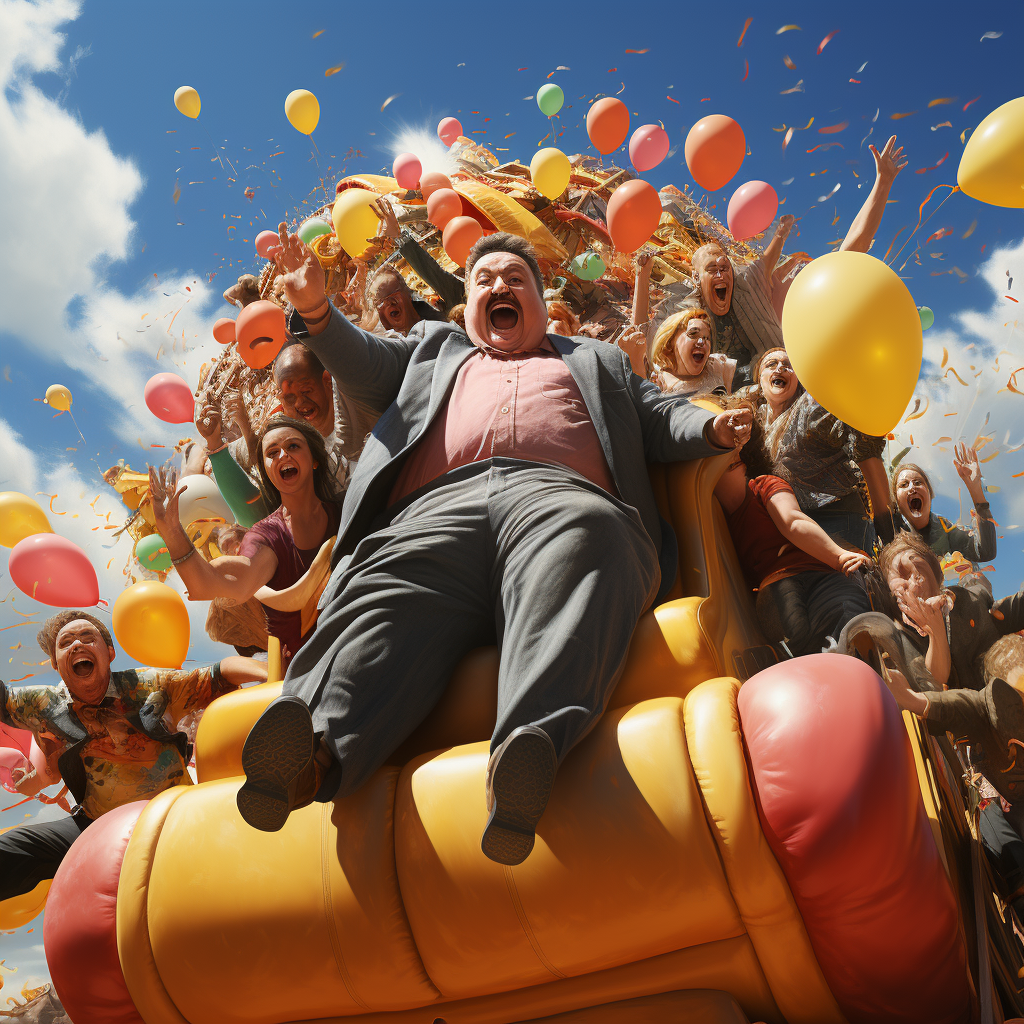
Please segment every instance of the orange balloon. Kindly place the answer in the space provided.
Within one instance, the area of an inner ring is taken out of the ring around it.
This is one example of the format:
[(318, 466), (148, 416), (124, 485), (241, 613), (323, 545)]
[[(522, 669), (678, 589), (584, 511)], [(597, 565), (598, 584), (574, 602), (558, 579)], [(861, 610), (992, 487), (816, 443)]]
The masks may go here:
[(629, 130), (629, 110), (622, 101), (613, 97), (605, 97), (594, 103), (587, 114), (587, 132), (592, 143), (599, 153), (603, 155), (611, 153), (624, 143)]
[(439, 188), (431, 192), (426, 204), (428, 218), (431, 223), (442, 230), (453, 218), (461, 216), (463, 212), (462, 198), (452, 188)]
[(639, 178), (624, 183), (614, 190), (607, 205), (606, 217), (608, 229), (616, 249), (623, 253), (630, 253), (641, 247), (651, 236), (657, 228), (661, 218), (661, 204), (657, 191), (648, 183)]
[(420, 190), (425, 200), (429, 199), (431, 194), (439, 189), (451, 189), (452, 185), (450, 179), (441, 172), (431, 171), (420, 174)]
[(684, 149), (686, 163), (694, 180), (707, 191), (715, 191), (725, 186), (738, 172), (745, 156), (746, 148), (745, 136), (741, 127), (735, 120), (725, 115), (713, 114), (703, 118), (693, 125), (687, 136)]
[(482, 237), (483, 229), (480, 223), (472, 217), (458, 216), (450, 220), (443, 229), (442, 240), (445, 251), (451, 260), (459, 266), (465, 266), (471, 247)]

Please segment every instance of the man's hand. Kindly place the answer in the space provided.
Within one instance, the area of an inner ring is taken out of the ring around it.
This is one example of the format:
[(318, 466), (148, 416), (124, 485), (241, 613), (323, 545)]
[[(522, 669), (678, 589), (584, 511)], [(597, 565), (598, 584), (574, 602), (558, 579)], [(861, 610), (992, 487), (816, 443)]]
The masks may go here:
[(858, 570), (862, 568), (867, 568), (872, 564), (872, 560), (869, 556), (862, 552), (842, 549), (838, 559), (837, 568), (846, 575), (851, 575)]
[(732, 449), (742, 447), (751, 436), (752, 422), (752, 412), (748, 409), (735, 409), (722, 412), (714, 418), (708, 431), (709, 439), (720, 447), (726, 449)]
[(195, 425), (206, 442), (208, 451), (221, 446), (222, 415), (220, 409), (216, 404), (208, 402), (202, 406), (196, 417)]
[(402, 233), (392, 206), (385, 198), (381, 197), (373, 204), (374, 211), (381, 221), (381, 225), (377, 235), (385, 237), (396, 243)]
[(297, 235), (288, 233), (286, 221), (279, 224), (280, 245), (273, 248), (270, 253), (282, 276), (281, 280), (285, 297), (300, 314), (313, 312), (322, 308), (327, 301), (324, 272), (315, 254)]
[(785, 214), (780, 219), (776, 233), (786, 238), (791, 231), (796, 221), (795, 216), (791, 214)]
[(877, 178), (891, 183), (895, 178), (907, 165), (908, 161), (904, 156), (902, 147), (895, 148), (896, 136), (894, 135), (889, 138), (881, 154), (873, 144), (868, 145), (875, 160)]
[(905, 623), (915, 629), (923, 637), (945, 637), (946, 630), (944, 612), (947, 600), (941, 595), (927, 599), (923, 599), (905, 590), (895, 592), (896, 601)]
[(149, 466), (149, 494), (158, 531), (166, 542), (168, 537), (164, 530), (164, 526), (179, 526), (179, 518), (178, 509), (179, 499), (185, 488), (177, 488), (177, 472), (172, 468)]
[(958, 474), (968, 489), (976, 505), (984, 500), (984, 493), (982, 487), (982, 474), (976, 448), (967, 447), (965, 442), (961, 442), (955, 446), (953, 464)]

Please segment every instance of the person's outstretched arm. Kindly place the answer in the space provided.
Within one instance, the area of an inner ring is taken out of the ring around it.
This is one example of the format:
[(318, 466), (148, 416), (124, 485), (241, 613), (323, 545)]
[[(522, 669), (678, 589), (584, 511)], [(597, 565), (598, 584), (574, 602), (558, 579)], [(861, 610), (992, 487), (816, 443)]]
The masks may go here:
[(380, 338), (355, 326), (335, 308), (326, 296), (324, 272), (315, 254), (297, 236), (288, 232), (286, 222), (279, 225), (279, 244), (270, 252), (282, 276), (285, 299), (292, 304), (307, 333), (301, 340), (316, 354), (344, 394), (379, 411), (383, 411), (397, 397), (410, 357), (416, 345), (416, 340)]
[(637, 255), (635, 262), (636, 271), (634, 283), (634, 291), (631, 316), (631, 322), (634, 327), (646, 332), (649, 318), (649, 303), (650, 279), (653, 266), (653, 258), (651, 253), (642, 252)]
[(829, 536), (821, 526), (802, 511), (792, 490), (780, 490), (770, 496), (765, 503), (768, 513), (784, 538), (797, 547), (829, 566), (848, 575), (860, 568), (870, 566), (871, 560), (866, 554), (842, 548)]
[(769, 276), (773, 273), (776, 265), (782, 253), (785, 241), (795, 223), (795, 217), (789, 213), (782, 216), (771, 241), (762, 254), (761, 261), (764, 265)]
[(868, 252), (882, 219), (892, 183), (901, 170), (908, 165), (902, 147), (895, 148), (896, 135), (890, 137), (881, 154), (873, 144), (869, 147), (876, 162), (876, 179), (867, 199), (856, 216), (840, 247), (840, 251)]
[(953, 461), (954, 467), (967, 488), (973, 502), (977, 516), (977, 526), (968, 535), (961, 554), (972, 562), (990, 561), (996, 557), (997, 549), (996, 525), (991, 515), (990, 505), (985, 498), (980, 462), (976, 449), (961, 441), (955, 448)]

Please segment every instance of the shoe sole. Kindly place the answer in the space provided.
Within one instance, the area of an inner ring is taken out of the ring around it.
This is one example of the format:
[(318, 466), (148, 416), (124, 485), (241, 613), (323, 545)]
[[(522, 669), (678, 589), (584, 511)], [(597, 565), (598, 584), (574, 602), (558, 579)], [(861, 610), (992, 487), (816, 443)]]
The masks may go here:
[(532, 852), (535, 842), (535, 831), (549, 800), (557, 767), (557, 761), (551, 742), (545, 737), (525, 732), (502, 752), (492, 775), (493, 806), (483, 833), (481, 844), (482, 851), (491, 861), (510, 866), (521, 864)]
[(236, 796), (236, 803), (241, 816), (250, 826), (265, 832), (277, 832), (284, 826), (291, 809), (288, 793), (291, 784), (308, 764), (313, 754), (313, 730), (308, 708), (297, 698), (277, 701), (266, 710), (250, 731), (242, 749), (242, 767), (247, 779)]

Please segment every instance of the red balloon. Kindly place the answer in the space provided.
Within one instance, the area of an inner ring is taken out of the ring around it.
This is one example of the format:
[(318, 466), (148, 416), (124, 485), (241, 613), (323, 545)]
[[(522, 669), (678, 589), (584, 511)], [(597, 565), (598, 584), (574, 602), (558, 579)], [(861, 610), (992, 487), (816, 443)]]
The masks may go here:
[(729, 202), (727, 218), (730, 231), (737, 240), (744, 240), (765, 231), (774, 220), (778, 207), (778, 197), (773, 187), (766, 182), (754, 180), (740, 186), (733, 194)]
[(462, 198), (452, 188), (442, 188), (433, 191), (427, 201), (427, 212), (429, 221), (441, 230), (455, 217), (461, 216), (463, 212)]
[(237, 350), (242, 359), (252, 368), (261, 369), (271, 364), (285, 343), (287, 332), (286, 316), (282, 308), (267, 300), (258, 300), (247, 305), (240, 313), (235, 323)]
[(424, 199), (427, 200), (432, 193), (439, 189), (451, 189), (452, 185), (450, 180), (445, 174), (435, 171), (428, 171), (420, 175), (420, 189)]
[(393, 174), (399, 186), (405, 189), (415, 189), (419, 187), (422, 170), (421, 162), (418, 157), (411, 153), (402, 153), (397, 156), (393, 163)]
[(635, 178), (615, 188), (608, 203), (606, 217), (608, 229), (616, 249), (624, 253), (631, 253), (648, 241), (658, 226), (661, 214), (661, 203), (657, 192), (648, 182)]
[(72, 541), (54, 534), (35, 534), (18, 542), (11, 551), (9, 558), (9, 569), (12, 580), (27, 595), (42, 603), (58, 607), (92, 607), (99, 601), (98, 581), (95, 570), (85, 553)]
[(212, 328), (212, 332), (215, 340), (219, 343), (225, 345), (229, 344), (235, 341), (235, 321), (230, 318), (224, 317), (217, 320)]
[(668, 134), (660, 125), (648, 124), (640, 127), (633, 133), (628, 147), (630, 158), (636, 170), (642, 173), (653, 168), (662, 162), (668, 154), (670, 143)]
[(144, 397), (148, 408), (157, 418), (170, 423), (192, 423), (194, 415), (194, 400), (191, 390), (182, 378), (172, 373), (162, 373), (152, 376), (145, 386)]
[(687, 166), (694, 180), (707, 191), (715, 191), (725, 186), (738, 172), (745, 156), (746, 148), (745, 136), (741, 127), (735, 120), (725, 115), (713, 114), (703, 118), (692, 127), (687, 136), (684, 149)]
[(449, 147), (454, 144), (463, 133), (463, 128), (459, 120), (453, 117), (444, 117), (438, 125), (437, 133), (440, 140)]
[(613, 152), (624, 142), (629, 129), (629, 110), (623, 102), (613, 97), (605, 97), (594, 103), (587, 114), (587, 132), (594, 147), (603, 155)]
[(278, 232), (269, 230), (264, 230), (257, 234), (254, 243), (257, 251), (259, 255), (265, 258), (269, 258), (272, 249), (276, 246), (280, 246), (280, 238)]
[(473, 245), (482, 237), (483, 229), (480, 223), (474, 218), (465, 216), (457, 216), (449, 221), (443, 230), (442, 238), (444, 249), (451, 260), (459, 266), (464, 266)]

